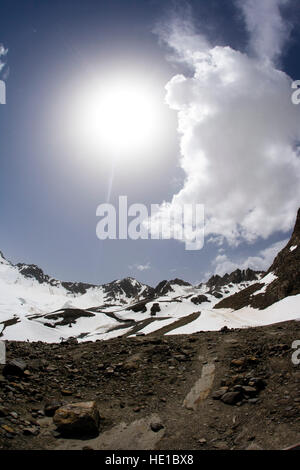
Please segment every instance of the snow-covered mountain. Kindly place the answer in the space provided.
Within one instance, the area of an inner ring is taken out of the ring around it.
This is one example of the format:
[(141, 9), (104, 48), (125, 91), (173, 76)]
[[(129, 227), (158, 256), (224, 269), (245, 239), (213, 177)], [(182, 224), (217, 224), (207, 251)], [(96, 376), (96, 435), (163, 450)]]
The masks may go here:
[(0, 339), (57, 342), (74, 336), (78, 341), (101, 340), (123, 335), (150, 334), (154, 332), (161, 334), (179, 334), (210, 330), (218, 330), (224, 327), (237, 328), (256, 326), (300, 318), (300, 209), (299, 211), (294, 232), (289, 243), (277, 256), (267, 273), (238, 269), (230, 274), (212, 276), (206, 283), (194, 286), (180, 279), (162, 281), (154, 288), (144, 284), (130, 277), (99, 286), (83, 283), (59, 281), (48, 276), (38, 266), (21, 264), (12, 265), (0, 252)]
[(141, 283), (130, 277), (99, 286), (83, 283), (67, 282), (59, 281), (48, 276), (37, 265), (12, 264), (0, 252), (0, 334), (2, 339), (56, 342), (71, 336), (83, 340), (105, 339), (124, 334), (146, 333), (166, 326), (188, 317), (199, 310), (199, 305), (211, 308), (221, 298), (243, 289), (260, 278), (262, 274), (251, 271), (236, 271), (228, 284), (224, 283), (229, 277), (210, 279), (206, 285), (194, 286), (180, 279), (162, 281), (154, 288)]
[[(59, 281), (48, 276), (38, 266), (21, 264), (14, 265), (7, 260), (0, 251), (0, 334), (1, 338), (55, 341), (59, 341), (60, 337), (67, 337), (79, 334), (87, 327), (87, 331), (100, 327), (100, 332), (118, 322), (98, 314), (96, 322), (86, 321), (81, 327), (79, 319), (90, 318), (96, 316), (95, 314), (86, 315), (85, 310), (96, 307), (101, 308), (102, 305), (108, 307), (113, 304), (115, 309), (132, 302), (147, 297), (154, 289), (132, 278), (117, 280), (101, 286), (81, 283)], [(65, 315), (70, 319), (63, 321), (62, 327), (54, 330), (55, 324), (47, 317), (57, 311), (70, 313)], [(70, 311), (78, 309), (77, 314), (71, 319)], [(71, 328), (65, 331), (65, 326)], [(76, 323), (77, 330), (73, 331)]]

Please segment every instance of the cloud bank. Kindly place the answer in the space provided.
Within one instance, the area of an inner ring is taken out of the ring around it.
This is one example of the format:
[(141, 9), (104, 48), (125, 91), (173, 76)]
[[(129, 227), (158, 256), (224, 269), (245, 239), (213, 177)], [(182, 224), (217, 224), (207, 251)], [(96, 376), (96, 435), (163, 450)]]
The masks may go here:
[[(184, 21), (182, 26), (178, 20), (162, 31), (162, 38), (188, 67), (192, 74), (177, 74), (166, 85), (166, 102), (170, 108), (177, 112), (180, 141), (180, 165), (186, 174), (182, 189), (172, 197), (170, 206), (196, 203), (205, 205), (205, 235), (218, 240), (226, 239), (231, 246), (243, 242), (253, 242), (260, 237), (266, 239), (276, 231), (286, 232), (292, 227), (300, 200), (300, 164), (298, 143), (300, 139), (300, 107), (291, 103), (291, 78), (273, 65), (273, 59), (277, 57), (287, 37), (287, 28), (283, 25), (278, 7), (285, 1), (270, 1), (262, 2), (247, 0), (242, 7), (250, 34), (250, 46), (257, 51), (256, 56), (251, 56), (228, 47), (212, 46), (199, 34), (195, 34), (193, 26)], [(254, 8), (262, 3), (265, 7)], [(261, 42), (264, 42), (264, 48), (260, 49)]]

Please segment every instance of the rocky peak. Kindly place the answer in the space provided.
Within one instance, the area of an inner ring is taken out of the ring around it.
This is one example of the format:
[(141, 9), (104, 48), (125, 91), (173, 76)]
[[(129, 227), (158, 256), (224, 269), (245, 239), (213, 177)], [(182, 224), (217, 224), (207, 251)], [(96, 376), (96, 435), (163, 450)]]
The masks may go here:
[(154, 290), (156, 295), (158, 296), (163, 295), (165, 295), (170, 292), (174, 292), (174, 290), (168, 280), (163, 280), (156, 286)]
[(177, 278), (176, 278), (172, 280), (164, 280), (162, 281), (155, 287), (154, 292), (157, 296), (163, 295), (167, 295), (170, 292), (174, 292), (174, 291), (173, 287), (177, 285), (180, 286), (191, 286), (191, 284), (181, 279)]
[(190, 286), (192, 285), (188, 282), (178, 278), (173, 279), (175, 280), (171, 280), (168, 282), (172, 285), (186, 286)]
[(292, 238), (297, 238), (298, 241), (300, 241), (300, 209), (299, 207), (298, 211), (295, 224), (294, 230), (292, 236)]
[(230, 283), (237, 284), (248, 281), (258, 280), (262, 272), (253, 270), (248, 268), (249, 269), (243, 270), (237, 269), (230, 274), (226, 273), (224, 276), (214, 275), (208, 280), (206, 284), (210, 289), (217, 288), (230, 284)]
[(6, 259), (1, 251), (0, 252), (0, 264), (9, 264), (9, 263)]
[(33, 278), (37, 280), (40, 283), (49, 282), (50, 279), (48, 275), (45, 275), (42, 269), (37, 266), (33, 264), (29, 265), (21, 263), (17, 263), (16, 266), (21, 274), (25, 277), (29, 278)]
[(288, 296), (300, 294), (300, 210), (299, 208), (294, 229), (290, 240), (287, 244), (277, 255), (267, 272), (275, 274), (275, 278), (271, 283), (267, 284), (264, 292), (255, 294), (259, 290), (264, 286), (264, 279), (238, 293), (226, 298), (217, 304), (214, 308), (231, 308), (238, 309), (249, 305), (255, 308), (263, 309), (283, 299)]
[(282, 276), (285, 271), (286, 273), (299, 270), (300, 256), (300, 208), (298, 211), (294, 229), (291, 237), (289, 241), (285, 247), (281, 250), (275, 258), (268, 272), (272, 272), (278, 276)]
[(125, 294), (127, 298), (133, 297), (133, 298), (138, 296), (142, 293), (143, 297), (150, 295), (150, 291), (154, 289), (149, 286), (141, 284), (140, 282), (130, 277), (128, 277), (121, 280), (116, 280), (104, 285), (103, 288), (107, 295), (112, 299), (116, 299), (117, 296)]

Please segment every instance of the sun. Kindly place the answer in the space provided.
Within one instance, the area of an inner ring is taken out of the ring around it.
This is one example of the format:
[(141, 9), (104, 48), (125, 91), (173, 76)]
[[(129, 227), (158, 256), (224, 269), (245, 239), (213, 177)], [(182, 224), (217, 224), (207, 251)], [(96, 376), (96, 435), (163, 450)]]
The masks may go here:
[(107, 155), (119, 159), (126, 159), (135, 158), (149, 147), (159, 132), (159, 122), (160, 118), (154, 90), (141, 80), (120, 78), (105, 81), (93, 86), (88, 86), (80, 93), (73, 111), (73, 126), (82, 144), (87, 148), (99, 149)]

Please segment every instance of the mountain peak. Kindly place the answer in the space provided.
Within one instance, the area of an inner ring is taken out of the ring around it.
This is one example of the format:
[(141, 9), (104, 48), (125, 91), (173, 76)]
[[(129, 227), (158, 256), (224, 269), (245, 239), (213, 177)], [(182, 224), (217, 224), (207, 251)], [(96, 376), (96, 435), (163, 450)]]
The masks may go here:
[(243, 282), (253, 281), (259, 279), (263, 271), (255, 271), (249, 268), (245, 270), (237, 269), (230, 274), (226, 273), (222, 276), (218, 275), (219, 274), (214, 275), (207, 281), (206, 285), (210, 288), (223, 287), (221, 286), (227, 285), (231, 283), (236, 284)]
[(5, 257), (2, 252), (1, 250), (0, 253), (0, 264), (10, 264), (10, 263)]

